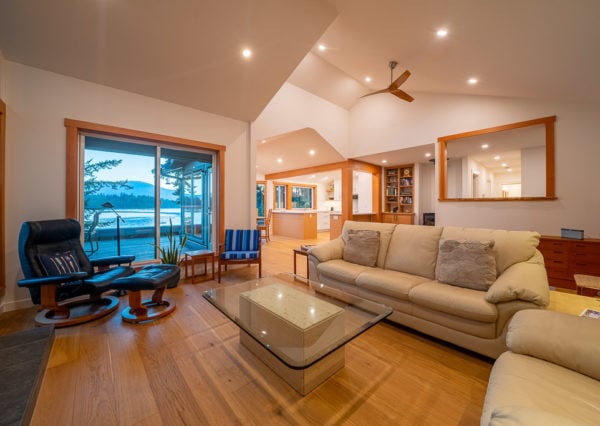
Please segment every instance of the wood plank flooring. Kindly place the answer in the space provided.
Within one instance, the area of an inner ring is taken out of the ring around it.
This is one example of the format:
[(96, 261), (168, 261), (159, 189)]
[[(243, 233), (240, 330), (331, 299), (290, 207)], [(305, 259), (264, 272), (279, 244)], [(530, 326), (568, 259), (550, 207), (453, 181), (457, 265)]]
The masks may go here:
[[(217, 286), (216, 282), (199, 277), (195, 285), (183, 279), (177, 288), (167, 291), (166, 296), (178, 304), (173, 314), (150, 324), (133, 325), (122, 322), (119, 313), (94, 322), (58, 330), (32, 421), (32, 425), (242, 425), (335, 425), (478, 425), (492, 361), (387, 322), (379, 324), (346, 345), (346, 367), (307, 396), (302, 397), (238, 343), (238, 328), (201, 297), (202, 291)], [(293, 270), (292, 249), (302, 243), (311, 244), (328, 239), (328, 233), (319, 233), (318, 240), (302, 241), (274, 237), (263, 246), (263, 276)], [(36, 310), (32, 308), (0, 315), (0, 335), (32, 327)], [(257, 277), (256, 265), (232, 267), (223, 276), (221, 286)], [(298, 273), (305, 274), (304, 257), (298, 257)], [(120, 310), (127, 305), (123, 297)]]

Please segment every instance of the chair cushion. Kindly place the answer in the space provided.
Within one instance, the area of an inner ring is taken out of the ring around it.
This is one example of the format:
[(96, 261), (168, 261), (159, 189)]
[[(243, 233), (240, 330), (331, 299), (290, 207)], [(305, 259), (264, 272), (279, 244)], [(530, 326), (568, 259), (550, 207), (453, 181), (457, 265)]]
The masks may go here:
[(252, 251), (228, 251), (221, 253), (221, 260), (234, 260), (255, 259), (259, 258), (259, 250), (254, 250)]
[(159, 289), (164, 287), (173, 288), (177, 286), (180, 278), (180, 269), (177, 265), (162, 264), (157, 265), (149, 265), (144, 267), (136, 273), (130, 276), (117, 279), (113, 281), (112, 286), (114, 288), (133, 291)]
[(260, 232), (257, 230), (233, 230), (229, 229), (225, 231), (225, 239), (224, 252), (258, 251), (260, 243)]
[(74, 253), (70, 251), (66, 251), (64, 252), (49, 254), (39, 254), (38, 257), (40, 263), (48, 276), (61, 275), (80, 271), (79, 263)]

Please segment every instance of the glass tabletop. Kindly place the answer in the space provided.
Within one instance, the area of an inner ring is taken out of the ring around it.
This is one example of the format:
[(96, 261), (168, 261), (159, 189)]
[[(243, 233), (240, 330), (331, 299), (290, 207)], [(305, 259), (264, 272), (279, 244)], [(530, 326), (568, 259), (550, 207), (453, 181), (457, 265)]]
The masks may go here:
[(218, 287), (204, 292), (202, 296), (228, 317), (245, 332), (290, 368), (303, 370), (347, 343), (392, 313), (392, 308), (384, 305), (369, 301), (317, 282), (292, 274), (280, 274), (234, 285)]

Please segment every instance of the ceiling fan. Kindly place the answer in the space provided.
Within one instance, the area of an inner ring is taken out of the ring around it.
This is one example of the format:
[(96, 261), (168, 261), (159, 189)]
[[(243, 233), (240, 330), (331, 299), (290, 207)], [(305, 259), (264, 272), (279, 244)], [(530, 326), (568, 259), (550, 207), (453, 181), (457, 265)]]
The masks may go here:
[(389, 63), (391, 84), (387, 88), (370, 93), (360, 97), (370, 96), (381, 93), (390, 93), (408, 102), (412, 102), (414, 98), (399, 88), (408, 78), (412, 74), (407, 70), (403, 72), (397, 79), (392, 81), (393, 77), (393, 69), (399, 64), (395, 61), (390, 61)]

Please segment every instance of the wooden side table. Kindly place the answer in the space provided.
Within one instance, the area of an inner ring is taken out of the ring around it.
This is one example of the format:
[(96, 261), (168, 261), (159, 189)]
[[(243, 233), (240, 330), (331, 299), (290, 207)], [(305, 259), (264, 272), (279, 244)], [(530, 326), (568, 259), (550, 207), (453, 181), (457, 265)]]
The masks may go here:
[(308, 251), (301, 248), (295, 248), (294, 250), (293, 248), (294, 256), (294, 260), (293, 267), (294, 275), (296, 275), (297, 271), (297, 267), (296, 256), (298, 255), (305, 256), (306, 258), (306, 277), (308, 280), (309, 276), (309, 268), (308, 255)]
[(185, 252), (185, 274), (186, 280), (188, 277), (188, 258), (191, 265), (191, 274), (192, 284), (194, 284), (195, 272), (194, 273), (195, 260), (204, 260), (204, 274), (202, 275), (207, 275), (207, 261), (210, 260), (212, 268), (212, 280), (216, 279), (215, 278), (215, 255), (213, 251), (209, 250), (196, 250), (196, 251)]

